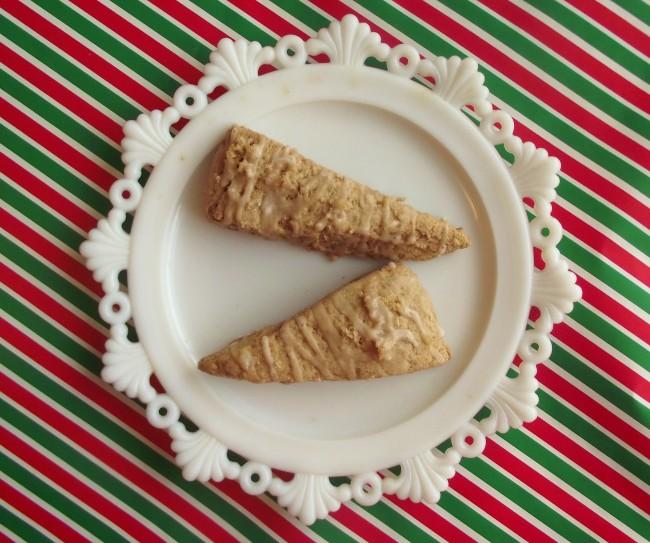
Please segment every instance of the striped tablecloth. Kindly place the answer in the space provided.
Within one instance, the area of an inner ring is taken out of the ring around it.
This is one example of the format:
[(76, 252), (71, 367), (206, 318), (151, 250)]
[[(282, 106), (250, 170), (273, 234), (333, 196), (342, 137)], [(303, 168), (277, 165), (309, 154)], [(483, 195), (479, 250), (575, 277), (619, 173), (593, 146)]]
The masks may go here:
[[(2, 12), (2, 192), (2, 370), (0, 391), (1, 437), (1, 540), (47, 541), (311, 541), (582, 541), (638, 542), (650, 537), (648, 369), (649, 268), (648, 149), (650, 99), (647, 93), (650, 7), (641, 0), (432, 1), (414, 0), (277, 0), (69, 0), (1, 1)], [(564, 324), (555, 327), (552, 359), (539, 368), (540, 418), (524, 428), (490, 440), (482, 458), (466, 459), (437, 506), (433, 507), (389, 498), (368, 509), (352, 504), (308, 528), (285, 515), (270, 497), (249, 497), (232, 481), (219, 484), (187, 483), (173, 463), (168, 435), (148, 425), (141, 406), (103, 384), (99, 376), (107, 328), (96, 313), (100, 292), (77, 251), (86, 233), (109, 208), (107, 189), (120, 171), (121, 124), (142, 111), (165, 107), (179, 84), (196, 81), (212, 47), (224, 36), (243, 37), (270, 45), (280, 34), (295, 33), (303, 37), (350, 12), (369, 23), (389, 45), (404, 41), (432, 54), (476, 57), (497, 105), (515, 117), (517, 134), (562, 160), (562, 174), (554, 213), (566, 230), (561, 245), (585, 295)]]

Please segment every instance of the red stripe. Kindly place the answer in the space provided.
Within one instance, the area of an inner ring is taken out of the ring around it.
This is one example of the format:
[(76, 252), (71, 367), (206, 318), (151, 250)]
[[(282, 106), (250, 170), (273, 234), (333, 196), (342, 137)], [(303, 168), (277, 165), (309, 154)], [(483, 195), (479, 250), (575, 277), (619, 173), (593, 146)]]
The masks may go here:
[[(473, 33), (467, 28), (434, 7), (420, 0), (395, 0), (398, 4), (454, 41), (474, 56), (493, 66), (497, 66), (500, 73), (546, 103), (550, 107), (628, 158), (646, 167), (650, 166), (650, 152), (638, 142), (615, 129), (599, 118), (572, 101), (560, 91), (519, 65), (509, 56)], [(350, 8), (338, 0), (313, 0), (315, 4), (335, 17), (340, 18), (349, 12)], [(390, 37), (393, 43), (397, 42), (396, 38)], [(386, 32), (382, 31), (383, 36), (389, 36)]]
[(650, 391), (643, 383), (642, 377), (632, 369), (620, 361), (567, 324), (565, 321), (553, 327), (553, 336), (582, 356), (587, 363), (597, 368), (621, 385), (638, 395), (646, 401), (650, 403)]
[(534, 541), (537, 543), (554, 543), (554, 539), (519, 515), (502, 501), (477, 485), (470, 480), (461, 473), (457, 473), (450, 481), (450, 487), (463, 496), (466, 497), (480, 509), (484, 511), (493, 518), (527, 541)]
[(352, 511), (350, 507), (343, 504), (339, 510), (330, 514), (331, 517), (345, 526), (355, 534), (363, 541), (375, 543), (395, 543), (397, 541), (372, 523), (367, 521), (366, 519)]
[[(7, 533), (0, 532), (0, 543), (14, 543), (14, 540), (10, 539), (9, 535), (5, 534)], [(4, 528), (8, 531), (6, 532), (9, 532), (8, 528)]]
[(51, 318), (97, 351), (103, 351), (106, 336), (77, 315), (33, 285), (4, 264), (0, 263), (2, 282), (17, 294), (38, 308)]
[[(9, 342), (31, 359), (34, 363), (39, 365), (85, 397), (93, 404), (99, 407), (139, 434), (147, 442), (160, 451), (169, 454), (171, 441), (167, 433), (155, 429), (148, 423), (141, 410), (134, 409), (135, 404), (128, 403), (124, 396), (116, 392), (108, 385), (102, 386), (95, 382), (91, 373), (83, 375), (81, 370), (76, 370), (9, 323), (4, 323), (1, 329)], [(234, 482), (224, 481), (218, 484), (212, 483), (214, 487), (237, 503), (263, 523), (270, 527), (279, 536), (289, 541), (311, 541), (308, 537), (285, 518), (259, 498), (247, 494)]]
[(32, 414), (35, 420), (42, 421), (51, 428), (55, 428), (69, 440), (76, 444), (99, 462), (117, 472), (132, 484), (140, 488), (155, 500), (186, 521), (196, 529), (211, 539), (219, 534), (219, 541), (237, 542), (231, 535), (220, 527), (212, 518), (190, 504), (156, 478), (123, 457), (103, 440), (95, 436), (76, 424), (63, 413), (58, 411), (5, 375), (0, 375), (3, 391), (24, 409)]
[[(408, 500), (401, 500), (393, 495), (383, 498), (390, 500), (393, 505), (400, 510), (406, 513), (411, 517), (445, 540), (454, 543), (472, 543), (476, 541), (474, 538), (464, 532), (458, 524), (451, 522), (439, 514), (435, 506), (430, 506), (423, 503), (415, 503)], [(458, 476), (457, 473), (454, 478)]]
[(39, 69), (26, 58), (15, 52), (4, 44), (0, 44), (0, 49), (3, 60), (9, 68), (36, 87), (41, 92), (53, 98), (66, 109), (85, 121), (113, 141), (118, 142), (123, 138), (121, 125), (88, 103), (77, 94), (77, 89), (72, 90), (67, 86), (72, 86), (67, 81), (62, 84)]
[(481, 0), (481, 2), (492, 10), (542, 43), (550, 49), (570, 62), (600, 83), (606, 86), (608, 90), (617, 94), (643, 111), (650, 113), (650, 95), (632, 83), (605, 63), (588, 54), (567, 37), (538, 19), (532, 14), (513, 3), (496, 0)]
[(611, 32), (623, 41), (634, 47), (646, 56), (650, 56), (650, 41), (645, 33), (622, 17), (608, 9), (602, 3), (592, 0), (567, 0), (568, 3)]
[(5, 175), (28, 192), (38, 200), (46, 205), (57, 213), (63, 216), (82, 230), (87, 231), (95, 227), (97, 223), (97, 219), (80, 207), (76, 205), (61, 194), (56, 190), (51, 187), (52, 183), (45, 182), (24, 168), (5, 154), (0, 151), (0, 161)]
[(484, 455), (491, 460), (507, 473), (553, 504), (559, 509), (605, 540), (610, 541), (634, 543), (628, 536), (557, 485), (551, 482), (533, 468), (527, 465), (505, 449), (494, 440), (488, 439)]
[(86, 288), (99, 297), (103, 296), (102, 288), (92, 277), (91, 272), (78, 261), (15, 217), (4, 210), (0, 208), (0, 223), (4, 230), (19, 240), (59, 269), (63, 274)]
[(177, 1), (171, 2), (164, 0), (148, 0), (159, 9), (175, 19), (182, 22), (183, 25), (190, 29), (199, 36), (215, 47), (219, 40), (228, 36), (213, 25), (207, 22), (204, 18), (199, 15), (200, 9), (198, 8), (191, 9)]
[(91, 541), (65, 523), (58, 514), (54, 515), (30, 499), (16, 488), (12, 487), (2, 478), (0, 478), (0, 493), (3, 497), (12, 507), (20, 512), (42, 528), (44, 533), (49, 533), (67, 543), (88, 542)]
[(626, 444), (635, 449), (639, 454), (647, 457), (650, 453), (650, 439), (618, 417), (584, 392), (546, 366), (538, 365), (537, 380), (544, 386), (558, 395), (569, 404), (584, 414), (587, 418), (592, 420)]
[(5, 119), (17, 129), (26, 135), (31, 139), (36, 141), (54, 155), (80, 173), (93, 183), (107, 191), (115, 179), (114, 175), (90, 159), (83, 153), (54, 134), (37, 121), (2, 98), (0, 98), (0, 108), (2, 108)]
[(148, 541), (157, 541), (161, 542), (165, 541), (158, 535), (118, 506), (112, 499), (108, 499), (101, 494), (85, 484), (59, 465), (4, 428), (0, 428), (1, 441), (11, 452), (55, 484), (64, 489), (78, 501), (93, 509), (98, 514), (117, 526), (136, 539), (144, 537)]
[(72, 57), (92, 72), (111, 84), (126, 96), (138, 102), (145, 110), (160, 109), (167, 106), (166, 102), (133, 79), (127, 76), (110, 62), (81, 43), (43, 17), (23, 3), (17, 0), (6, 0), (2, 3), (4, 9), (36, 33)]
[[(563, 163), (563, 171), (574, 179), (623, 211), (633, 217), (642, 224), (650, 228), (650, 216), (645, 205), (636, 199), (614, 183), (587, 167), (580, 161), (543, 138), (521, 123), (517, 123), (517, 134), (525, 141), (530, 141), (538, 147), (546, 149), (552, 156), (556, 156)], [(360, 14), (350, 9), (344, 9), (339, 6), (334, 17), (341, 16), (348, 12), (352, 12), (371, 26), (375, 32), (379, 32), (386, 43), (393, 46), (401, 42), (389, 33), (365, 18)], [(335, 7), (334, 3), (328, 5)]]
[(238, 8), (249, 16), (254, 18), (261, 26), (265, 27), (278, 36), (283, 36), (287, 34), (294, 34), (304, 39), (311, 37), (303, 31), (295, 26), (289, 21), (262, 4), (255, 2), (251, 2), (247, 0), (231, 0), (230, 3)]
[(582, 290), (582, 299), (604, 314), (610, 317), (627, 330), (633, 333), (638, 338), (646, 343), (650, 342), (650, 333), (647, 322), (642, 318), (596, 287), (580, 276), (577, 276), (577, 284)]
[(595, 478), (602, 484), (607, 486), (622, 497), (626, 499), (643, 511), (650, 515), (650, 503), (646, 492), (634, 484), (627, 478), (611, 468), (609, 464), (601, 460), (582, 447), (551, 424), (544, 420), (542, 413), (538, 418), (531, 423), (526, 424), (525, 429), (534, 435), (559, 453), (565, 456), (585, 471), (587, 475)]
[(553, 214), (556, 219), (561, 222), (564, 229), (568, 232), (573, 233), (603, 257), (623, 269), (646, 285), (650, 287), (650, 266), (649, 266), (626, 251), (609, 237), (584, 221), (566, 209), (557, 204), (553, 206)]
[(181, 57), (173, 52), (160, 42), (151, 38), (148, 34), (114, 11), (96, 0), (72, 0), (72, 3), (103, 25), (109, 28), (118, 35), (126, 39), (133, 45), (179, 77), (185, 82), (195, 83), (203, 73)]

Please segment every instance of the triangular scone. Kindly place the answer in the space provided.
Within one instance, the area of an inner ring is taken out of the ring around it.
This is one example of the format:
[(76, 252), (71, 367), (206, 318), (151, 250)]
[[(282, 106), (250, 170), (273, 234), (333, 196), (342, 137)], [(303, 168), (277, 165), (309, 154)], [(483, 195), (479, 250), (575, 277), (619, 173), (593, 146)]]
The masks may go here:
[(199, 367), (202, 371), (216, 375), (246, 380), (257, 383), (277, 382), (288, 383), (309, 381), (366, 379), (408, 373), (444, 364), (450, 357), (450, 351), (445, 342), (429, 297), (413, 271), (403, 264), (392, 263), (350, 283), (281, 324), (269, 326), (233, 342), (221, 351), (200, 359)]
[(301, 155), (295, 150), (241, 126), (234, 126), (216, 152), (211, 171), (207, 213), (211, 219), (232, 229), (241, 230), (273, 239), (281, 238), (334, 256), (354, 255), (395, 260), (424, 260), (468, 246), (470, 241), (462, 229), (453, 227), (446, 221), (418, 211), (397, 198), (387, 196), (324, 167)]

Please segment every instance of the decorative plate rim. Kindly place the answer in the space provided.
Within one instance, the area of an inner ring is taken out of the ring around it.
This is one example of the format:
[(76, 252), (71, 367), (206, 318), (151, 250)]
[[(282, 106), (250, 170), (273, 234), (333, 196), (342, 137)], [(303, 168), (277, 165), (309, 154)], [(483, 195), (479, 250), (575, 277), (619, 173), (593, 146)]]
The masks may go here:
[[(255, 41), (222, 39), (214, 50), (197, 85), (183, 85), (175, 92), (172, 106), (142, 114), (124, 125), (123, 153), (124, 175), (110, 187), (109, 195), (113, 208), (101, 219), (80, 248), (88, 266), (105, 293), (99, 304), (100, 315), (110, 326), (110, 336), (107, 341), (102, 378), (118, 390), (145, 403), (149, 423), (170, 433), (175, 459), (186, 479), (199, 481), (235, 479), (248, 494), (271, 493), (288, 512), (308, 525), (338, 509), (341, 504), (352, 499), (362, 505), (373, 505), (386, 493), (414, 501), (437, 502), (462, 458), (481, 455), (488, 436), (532, 421), (537, 417), (536, 365), (551, 356), (551, 329), (565, 317), (582, 294), (557, 247), (562, 235), (561, 224), (550, 215), (558, 182), (559, 161), (533, 145), (513, 135), (514, 121), (505, 111), (493, 110), (475, 60), (438, 57), (423, 59), (414, 47), (402, 43), (390, 49), (368, 26), (349, 14), (339, 22), (334, 22), (306, 41), (292, 34), (279, 39), (274, 47), (263, 47)], [(119, 284), (118, 274), (127, 269), (131, 237), (124, 230), (127, 213), (135, 211), (143, 195), (139, 179), (146, 165), (156, 166), (172, 142), (171, 126), (183, 118), (192, 119), (207, 107), (209, 94), (219, 87), (232, 90), (258, 77), (261, 66), (271, 64), (280, 69), (304, 66), (310, 56), (325, 54), (331, 64), (360, 66), (370, 57), (386, 63), (388, 72), (405, 79), (417, 78), (444, 101), (480, 121), (478, 129), (491, 145), (501, 146), (514, 158), (507, 168), (518, 194), (528, 205), (533, 218), (528, 224), (531, 246), (540, 250), (544, 268), (533, 272), (530, 327), (521, 336), (517, 351), (520, 364), (510, 366), (514, 377), (504, 376), (486, 404), (489, 414), (477, 420), (473, 417), (451, 435), (451, 445), (443, 452), (436, 448), (402, 461), (398, 475), (391, 471), (351, 474), (350, 481), (335, 486), (328, 475), (297, 473), (288, 481), (275, 474), (270, 466), (250, 460), (242, 465), (229, 459), (227, 447), (201, 429), (190, 433), (180, 419), (180, 408), (168, 394), (157, 393), (150, 382), (153, 369), (142, 346), (127, 339), (131, 307), (127, 290)]]

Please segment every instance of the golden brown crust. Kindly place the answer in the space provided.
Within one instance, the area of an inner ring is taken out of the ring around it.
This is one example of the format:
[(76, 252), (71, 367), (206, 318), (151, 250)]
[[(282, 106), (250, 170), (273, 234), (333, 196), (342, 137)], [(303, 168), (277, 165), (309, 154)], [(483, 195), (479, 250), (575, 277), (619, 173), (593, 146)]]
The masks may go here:
[(217, 150), (210, 175), (207, 212), (211, 219), (232, 229), (242, 230), (272, 239), (282, 238), (294, 243), (335, 256), (354, 255), (395, 260), (424, 260), (468, 246), (469, 240), (461, 228), (455, 228), (444, 220), (417, 211), (400, 199), (384, 195), (314, 162), (292, 149), (244, 127), (234, 126)]
[(281, 324), (269, 326), (232, 342), (225, 349), (199, 360), (199, 370), (216, 375), (246, 380), (257, 383), (276, 382), (287, 383), (309, 381), (366, 379), (413, 372), (445, 363), (451, 357), (429, 298), (414, 272), (404, 265), (392, 263), (352, 282)]

